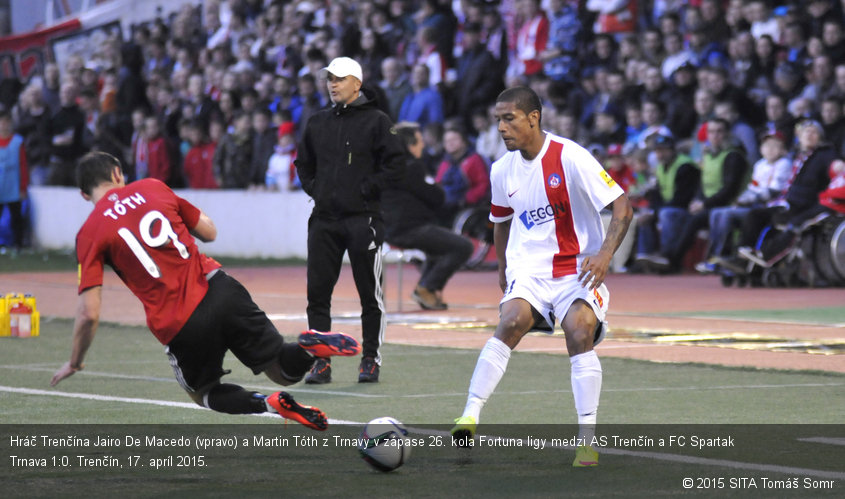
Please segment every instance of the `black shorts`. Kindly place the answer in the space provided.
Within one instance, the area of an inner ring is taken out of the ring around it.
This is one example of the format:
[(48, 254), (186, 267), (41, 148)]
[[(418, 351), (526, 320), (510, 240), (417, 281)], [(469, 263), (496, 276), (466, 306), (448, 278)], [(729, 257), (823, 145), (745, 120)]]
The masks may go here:
[(237, 280), (220, 270), (210, 278), (208, 292), (183, 327), (165, 349), (178, 382), (187, 392), (194, 392), (216, 382), (228, 372), (222, 369), (224, 356), (227, 350), (231, 351), (243, 364), (252, 369), (254, 374), (259, 374), (279, 358), (284, 340), (266, 315), (254, 302), (246, 289)]

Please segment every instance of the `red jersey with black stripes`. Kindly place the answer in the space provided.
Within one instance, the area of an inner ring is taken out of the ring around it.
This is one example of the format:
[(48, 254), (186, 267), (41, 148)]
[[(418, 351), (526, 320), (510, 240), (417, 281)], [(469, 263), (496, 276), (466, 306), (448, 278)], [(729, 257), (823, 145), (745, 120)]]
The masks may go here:
[(206, 274), (219, 267), (219, 263), (199, 252), (190, 230), (198, 223), (202, 211), (178, 196), (162, 182), (152, 179), (144, 179), (110, 191), (98, 201), (77, 235), (76, 246), (79, 269), (79, 293), (103, 283), (104, 264), (110, 265), (131, 291), (142, 301), (150, 330), (162, 344), (168, 344), (183, 327), (208, 290)]
[(623, 191), (589, 152), (575, 142), (546, 132), (546, 138), (540, 153), (531, 161), (525, 160), (519, 151), (510, 151), (494, 163), (491, 170), (492, 202), (490, 220), (496, 223), (512, 220), (506, 252), (508, 280), (515, 273), (544, 277), (560, 277), (577, 273), (582, 258), (596, 254), (604, 241), (605, 232), (599, 212), (621, 195)]

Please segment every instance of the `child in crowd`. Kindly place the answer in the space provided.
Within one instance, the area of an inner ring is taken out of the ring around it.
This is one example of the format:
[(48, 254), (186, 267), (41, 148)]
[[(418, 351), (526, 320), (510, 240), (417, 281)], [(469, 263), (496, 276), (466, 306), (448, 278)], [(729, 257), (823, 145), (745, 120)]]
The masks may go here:
[(606, 158), (604, 162), (605, 168), (612, 179), (627, 193), (631, 187), (635, 186), (636, 180), (633, 168), (627, 163), (626, 158), (623, 154), (623, 144), (615, 143), (609, 145), (606, 152)]
[(148, 177), (148, 148), (145, 127), (146, 112), (139, 108), (132, 111), (131, 116), (131, 120), (133, 132), (131, 139), (132, 165), (132, 175), (129, 177), (135, 180), (139, 180)]
[(629, 165), (633, 171), (634, 179), (634, 183), (629, 186), (627, 193), (629, 200), (636, 211), (642, 208), (648, 207), (648, 201), (645, 196), (645, 193), (656, 185), (656, 178), (653, 174), (648, 161), (649, 151), (641, 149), (635, 149), (627, 155)]
[(215, 189), (219, 187), (214, 177), (213, 160), (217, 143), (207, 140), (201, 123), (195, 120), (187, 120), (183, 125), (186, 135), (191, 147), (185, 156), (184, 165), (184, 172), (188, 187), (196, 189)]
[(166, 138), (161, 134), (161, 126), (156, 116), (147, 116), (144, 121), (144, 129), (147, 142), (146, 142), (148, 154), (147, 158), (148, 162), (148, 177), (157, 179), (170, 185), (172, 170), (171, 159)]
[(719, 263), (724, 263), (722, 259), (732, 252), (730, 241), (732, 233), (739, 225), (743, 219), (753, 208), (763, 206), (771, 199), (787, 189), (793, 166), (788, 158), (783, 134), (779, 132), (766, 132), (760, 142), (760, 152), (762, 156), (753, 166), (751, 179), (747, 187), (739, 196), (732, 206), (713, 208), (709, 214), (710, 234), (710, 259), (696, 264), (695, 269), (703, 274), (715, 271)]
[(477, 133), (476, 148), (477, 152), (490, 164), (503, 156), (507, 151), (498, 128), (498, 122), (491, 117), (495, 110), (495, 106), (490, 106), (490, 109), (478, 109), (473, 113), (472, 118), (473, 127)]
[(8, 206), (12, 232), (14, 251), (19, 250), (23, 245), (23, 238), (25, 226), (22, 211), (22, 201), (26, 198), (28, 182), (28, 170), (23, 137), (13, 132), (12, 121), (9, 111), (0, 105), (0, 216), (2, 216), (5, 207)]
[(294, 161), (296, 157), (296, 143), (293, 122), (288, 121), (281, 124), (278, 129), (278, 142), (275, 148), (274, 152), (270, 158), (266, 175), (266, 186), (268, 190), (279, 191), (283, 191), (294, 190), (300, 187), (299, 180), (294, 165)]

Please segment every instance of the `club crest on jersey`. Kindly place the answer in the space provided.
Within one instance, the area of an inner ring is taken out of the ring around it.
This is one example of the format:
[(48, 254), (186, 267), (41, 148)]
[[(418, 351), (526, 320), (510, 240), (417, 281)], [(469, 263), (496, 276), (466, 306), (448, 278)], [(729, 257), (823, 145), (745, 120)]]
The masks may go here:
[(547, 183), (550, 188), (554, 189), (558, 188), (561, 184), (562, 181), (560, 176), (556, 173), (552, 173), (547, 179)]
[(108, 201), (114, 202), (118, 201), (119, 198), (117, 194), (115, 193), (113, 193), (108, 196)]

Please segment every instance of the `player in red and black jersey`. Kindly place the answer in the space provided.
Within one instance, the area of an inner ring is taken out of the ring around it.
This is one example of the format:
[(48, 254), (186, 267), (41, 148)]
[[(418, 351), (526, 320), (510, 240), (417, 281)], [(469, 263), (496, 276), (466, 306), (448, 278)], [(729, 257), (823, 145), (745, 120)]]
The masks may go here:
[(101, 305), (104, 264), (108, 264), (144, 305), (148, 327), (164, 346), (178, 381), (196, 403), (216, 411), (233, 414), (275, 412), (315, 429), (324, 430), (327, 426), (326, 416), (318, 409), (298, 404), (285, 391), (266, 396), (233, 384), (221, 383), (223, 358), (227, 349), (256, 374), (263, 373), (276, 383), (285, 386), (300, 381), (313, 365), (315, 356), (355, 355), (361, 351), (357, 341), (345, 334), (308, 331), (301, 334), (296, 343), (285, 342), (264, 312), (254, 303), (246, 289), (235, 279), (223, 272), (219, 263), (199, 252), (194, 237), (206, 242), (216, 239), (217, 231), (213, 221), (199, 209), (178, 196), (163, 183), (153, 179), (140, 180), (127, 185), (118, 160), (107, 154), (95, 151), (82, 158), (77, 170), (77, 180), (84, 198), (94, 203), (94, 209), (77, 235), (77, 256), (79, 263), (79, 305), (75, 322), (71, 358), (52, 376), (52, 386), (83, 368), (82, 361), (96, 333)]

